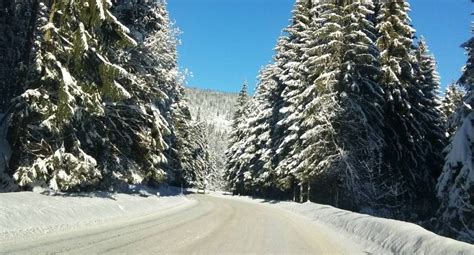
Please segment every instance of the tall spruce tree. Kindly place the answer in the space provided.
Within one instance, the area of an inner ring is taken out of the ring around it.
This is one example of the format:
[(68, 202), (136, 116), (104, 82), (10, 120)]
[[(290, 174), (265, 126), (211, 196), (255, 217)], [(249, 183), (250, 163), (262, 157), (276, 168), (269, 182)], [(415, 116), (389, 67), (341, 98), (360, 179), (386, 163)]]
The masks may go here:
[(196, 136), (192, 121), (191, 114), (184, 95), (184, 86), (176, 85), (180, 87), (179, 91), (173, 99), (173, 103), (171, 106), (171, 118), (173, 130), (173, 135), (170, 153), (171, 163), (171, 172), (169, 181), (174, 185), (193, 186), (196, 179), (193, 168), (194, 152), (196, 150), (195, 143)]
[(374, 198), (381, 194), (380, 179), (380, 172), (382, 168), (382, 149), (384, 144), (383, 131), (383, 111), (382, 107), (384, 103), (383, 92), (378, 82), (380, 74), (379, 52), (375, 44), (376, 36), (376, 30), (369, 18), (373, 13), (374, 7), (371, 1), (360, 1), (347, 2), (342, 8), (343, 41), (344, 45), (341, 55), (342, 64), (339, 68), (341, 73), (338, 87), (339, 93), (339, 99), (344, 110), (342, 125), (339, 129), (339, 148), (343, 150), (341, 158), (343, 168), (342, 177), (343, 182), (342, 191), (348, 194), (346, 200), (351, 207), (359, 208), (367, 206), (373, 206), (379, 202)]
[(474, 151), (474, 43), (474, 36), (469, 41), (462, 45), (466, 50), (468, 55), (468, 60), (459, 83), (461, 85), (465, 87), (467, 92), (462, 106), (460, 106), (454, 114), (458, 116), (454, 125), (458, 127), (446, 149), (447, 154), (445, 164), (437, 185), (437, 195), (441, 202), (441, 206), (438, 212), (439, 218), (439, 227), (442, 233), (468, 242), (474, 240)]
[[(237, 100), (237, 104), (235, 106), (235, 112), (233, 116), (232, 123), (232, 128), (237, 129), (241, 123), (245, 120), (246, 116), (249, 112), (247, 105), (249, 101), (248, 88), (248, 84), (246, 80), (243, 84), (238, 96)], [(233, 133), (231, 136), (231, 140), (235, 140), (234, 137), (235, 138)]]
[(418, 104), (422, 95), (416, 84), (415, 66), (416, 60), (413, 50), (413, 38), (415, 30), (409, 24), (410, 20), (408, 16), (409, 4), (405, 0), (401, 1), (380, 1), (380, 8), (377, 27), (378, 33), (377, 45), (381, 53), (380, 58), (382, 74), (380, 83), (384, 90), (386, 102), (384, 108), (384, 123), (385, 145), (383, 161), (385, 165), (384, 170), (387, 189), (385, 203), (389, 203), (403, 211), (411, 205), (416, 205), (427, 193), (424, 188), (432, 185), (431, 175), (423, 165), (426, 161), (425, 156), (423, 127), (419, 119), (415, 116)]
[(215, 174), (215, 169), (212, 168), (211, 159), (208, 152), (208, 148), (205, 134), (204, 125), (198, 121), (191, 121), (188, 123), (189, 132), (185, 132), (186, 137), (178, 140), (184, 144), (179, 144), (179, 154), (182, 172), (183, 184), (187, 186), (205, 189), (208, 187)]
[(232, 126), (232, 131), (229, 137), (228, 144), (228, 148), (225, 153), (226, 160), (225, 164), (226, 168), (224, 175), (227, 185), (230, 190), (237, 190), (237, 186), (236, 186), (238, 179), (237, 180), (240, 165), (238, 164), (241, 160), (241, 156), (243, 152), (242, 141), (245, 137), (244, 128), (247, 118), (250, 112), (249, 106), (248, 87), (247, 82), (244, 83), (238, 97), (237, 102), (235, 106), (235, 113), (234, 113), (231, 126)]
[(381, 133), (382, 114), (381, 107), (383, 101), (382, 92), (377, 84), (378, 72), (378, 52), (374, 44), (374, 26), (367, 18), (371, 12), (372, 7), (369, 2), (357, 1), (345, 3), (335, 1), (321, 3), (319, 7), (320, 13), (319, 21), (322, 25), (316, 28), (312, 36), (315, 43), (309, 44), (313, 47), (307, 50), (310, 55), (306, 64), (310, 71), (309, 78), (311, 82), (305, 92), (303, 126), (304, 132), (300, 146), (301, 150), (298, 157), (302, 160), (295, 170), (301, 181), (310, 183), (313, 189), (308, 194), (314, 194), (317, 201), (352, 208), (371, 201), (370, 196), (374, 193), (371, 181), (378, 172), (380, 165), (380, 152), (383, 141)]
[[(272, 146), (272, 130), (276, 122), (276, 104), (281, 103), (280, 98), (281, 90), (277, 76), (280, 70), (276, 64), (270, 64), (261, 71), (259, 78), (259, 84), (255, 97), (255, 111), (249, 116), (246, 124), (245, 137), (242, 145), (244, 149), (237, 177), (244, 192), (248, 194), (257, 194), (264, 195), (267, 193), (272, 193), (270, 190), (274, 189), (274, 172), (271, 164), (274, 153)], [(288, 39), (284, 36), (280, 41), (279, 46)]]
[(168, 175), (168, 181), (173, 184), (193, 185), (186, 176), (191, 176), (193, 171), (190, 162), (194, 159), (187, 157), (192, 154), (187, 153), (196, 150), (196, 143), (191, 141), (186, 140), (194, 135), (197, 127), (193, 124), (187, 101), (186, 101), (184, 88), (185, 78), (183, 74), (179, 72), (177, 61), (177, 46), (179, 42), (177, 38), (179, 30), (173, 26), (166, 8), (166, 1), (162, 0), (157, 0), (158, 5), (154, 10), (153, 18), (160, 22), (155, 22), (150, 25), (156, 32), (145, 41), (146, 48), (151, 51), (154, 58), (148, 65), (155, 67), (157, 71), (154, 76), (156, 84), (164, 94), (164, 96), (157, 98), (156, 105), (162, 114), (170, 132), (164, 139), (170, 148), (166, 151), (167, 164), (166, 171)]
[(279, 110), (278, 122), (274, 132), (275, 138), (275, 156), (273, 160), (275, 171), (278, 181), (278, 187), (283, 191), (290, 191), (295, 189), (297, 184), (295, 176), (290, 172), (295, 166), (297, 161), (294, 156), (298, 150), (296, 146), (299, 136), (301, 118), (300, 97), (303, 90), (307, 87), (306, 75), (303, 64), (305, 61), (305, 47), (308, 40), (310, 28), (313, 18), (313, 5), (312, 1), (306, 0), (298, 0), (295, 5), (291, 25), (286, 29), (289, 39), (285, 51), (287, 58), (282, 58), (279, 64), (282, 71), (279, 75), (279, 79), (284, 88), (282, 92), (282, 104)]
[(28, 87), (26, 83), (36, 74), (32, 68), (35, 54), (37, 50), (41, 27), (47, 23), (47, 8), (43, 1), (19, 1), (5, 0), (0, 5), (0, 77), (3, 77), (0, 81), (0, 112), (7, 112), (11, 104), (11, 100), (15, 97), (19, 96)]
[(110, 2), (99, 0), (92, 3), (88, 1), (67, 1), (55, 2), (51, 5), (45, 2), (39, 2), (40, 16), (49, 18), (40, 20), (47, 23), (41, 28), (41, 40), (35, 42), (38, 49), (35, 58), (35, 68), (40, 76), (29, 84), (29, 89), (15, 100), (15, 107), (12, 117), (12, 123), (9, 129), (9, 139), (13, 148), (12, 165), (15, 178), (21, 186), (47, 184), (54, 189), (67, 190), (97, 183), (102, 176), (96, 159), (104, 147), (113, 147), (113, 141), (103, 139), (107, 110), (105, 104), (129, 99), (133, 96), (120, 84), (129, 80), (128, 73), (121, 67), (111, 62), (108, 56), (116, 54), (117, 50), (124, 47), (137, 45), (135, 41), (128, 36), (128, 31), (110, 12)]
[[(439, 95), (440, 82), (440, 78), (436, 68), (436, 63), (434, 58), (428, 50), (427, 45), (423, 38), (419, 40), (415, 53), (417, 62), (416, 75), (417, 75), (416, 86), (418, 98), (413, 105), (413, 110), (416, 111), (415, 115), (421, 124), (423, 135), (425, 162), (424, 166), (427, 173), (432, 173), (428, 180), (434, 182), (439, 176), (444, 162), (442, 152), (446, 144), (445, 129), (445, 124), (442, 113), (440, 109), (441, 103)], [(433, 194), (434, 184), (429, 182), (426, 192)]]
[[(155, 121), (163, 126), (161, 134), (167, 146), (163, 156), (159, 156), (163, 164), (162, 166), (167, 175), (168, 181), (174, 184), (183, 184), (193, 186), (196, 182), (194, 166), (192, 161), (197, 159), (193, 153), (199, 148), (203, 146), (198, 144), (199, 138), (203, 136), (202, 126), (193, 123), (185, 97), (185, 92), (183, 87), (184, 79), (178, 71), (177, 58), (178, 30), (172, 26), (166, 7), (166, 1), (159, 0), (134, 2), (126, 1), (119, 1), (116, 10), (120, 15), (119, 16), (127, 26), (131, 27), (131, 33), (140, 44), (136, 47), (123, 52), (120, 57), (124, 64), (140, 74), (139, 78), (144, 87), (143, 92), (144, 101), (151, 106), (156, 117)], [(209, 156), (201, 155), (204, 159)], [(189, 141), (186, 139), (194, 139)], [(209, 163), (207, 159), (204, 161)]]
[[(163, 68), (158, 65), (161, 56), (153, 50), (156, 44), (166, 43), (154, 41), (158, 33), (166, 33), (168, 28), (159, 26), (166, 21), (162, 19), (161, 14), (166, 7), (163, 2), (157, 1), (135, 2), (119, 1), (115, 7), (114, 12), (120, 21), (130, 29), (130, 33), (137, 43), (135, 47), (122, 50), (114, 57), (125, 69), (133, 75), (132, 82), (127, 88), (133, 93), (134, 97), (123, 104), (110, 107), (111, 112), (117, 112), (119, 117), (130, 113), (130, 120), (134, 119), (136, 124), (129, 136), (115, 136), (119, 137), (135, 137), (134, 140), (138, 140), (142, 148), (132, 147), (122, 154), (127, 158), (138, 159), (143, 165), (133, 166), (124, 165), (124, 173), (134, 168), (140, 168), (147, 169), (160, 174), (162, 180), (166, 178), (168, 160), (165, 154), (168, 146), (164, 139), (170, 132), (170, 128), (162, 113), (164, 106), (155, 104), (167, 97), (159, 85), (158, 78)], [(137, 138), (132, 134), (141, 134)], [(120, 162), (128, 162), (125, 158)], [(120, 117), (116, 120), (124, 119)]]

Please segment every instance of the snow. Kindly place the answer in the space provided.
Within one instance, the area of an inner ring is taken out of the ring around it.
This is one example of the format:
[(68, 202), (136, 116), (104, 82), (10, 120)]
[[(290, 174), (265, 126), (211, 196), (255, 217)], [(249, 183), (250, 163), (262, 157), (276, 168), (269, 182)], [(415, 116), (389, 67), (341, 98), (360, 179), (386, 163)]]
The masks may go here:
[(96, 0), (95, 2), (95, 6), (99, 12), (99, 17), (101, 21), (105, 20), (105, 13), (103, 3), (104, 5), (103, 1), (99, 0)]
[[(164, 188), (160, 190), (140, 189), (135, 194), (116, 194), (101, 192), (78, 194), (66, 194), (56, 193), (48, 195), (32, 192), (4, 193), (0, 194), (0, 240), (8, 240), (27, 237), (40, 234), (55, 232), (60, 232), (89, 227), (107, 223), (113, 221), (143, 216), (173, 208), (189, 206), (196, 202), (179, 195), (178, 188)], [(155, 194), (172, 195), (159, 197)]]
[(249, 197), (228, 196), (223, 193), (213, 193), (210, 195), (231, 199), (236, 199), (256, 203), (264, 203), (270, 206), (275, 207), (295, 213), (319, 224), (322, 224), (335, 231), (344, 237), (348, 238), (361, 245), (365, 248), (365, 252), (376, 254), (455, 254), (474, 255), (474, 245), (472, 245), (437, 235), (415, 224), (399, 221), (375, 217), (343, 210), (330, 206), (317, 204), (308, 202), (303, 204), (292, 202), (281, 202), (258, 199), (253, 199)]

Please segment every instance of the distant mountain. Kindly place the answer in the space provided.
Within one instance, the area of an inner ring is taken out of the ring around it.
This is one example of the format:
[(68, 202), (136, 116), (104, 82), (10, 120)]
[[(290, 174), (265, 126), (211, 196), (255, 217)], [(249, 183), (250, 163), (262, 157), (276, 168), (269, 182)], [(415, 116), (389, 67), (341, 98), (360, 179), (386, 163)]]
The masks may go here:
[(207, 123), (211, 123), (220, 130), (224, 130), (229, 131), (234, 110), (238, 94), (236, 93), (230, 93), (217, 91), (213, 90), (192, 88), (186, 88), (186, 94), (189, 101), (191, 110), (193, 115), (193, 118), (198, 119)]
[(216, 162), (216, 166), (219, 171), (224, 171), (225, 156), (224, 153), (227, 147), (227, 142), (231, 126), (232, 118), (238, 95), (237, 93), (229, 93), (210, 90), (191, 88), (186, 88), (186, 95), (188, 99), (191, 112), (194, 119), (205, 123), (211, 156), (215, 158)]

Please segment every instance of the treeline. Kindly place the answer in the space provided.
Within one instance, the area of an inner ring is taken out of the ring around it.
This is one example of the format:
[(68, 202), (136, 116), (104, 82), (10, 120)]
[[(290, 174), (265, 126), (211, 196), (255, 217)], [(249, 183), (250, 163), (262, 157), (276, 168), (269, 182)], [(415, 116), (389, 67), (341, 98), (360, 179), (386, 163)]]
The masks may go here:
[[(226, 161), (228, 186), (234, 193), (300, 201), (310, 201), (327, 204), (350, 210), (413, 221), (427, 220), (436, 215), (439, 219), (431, 226), (441, 229), (441, 233), (473, 241), (474, 217), (473, 118), (473, 104), (472, 39), (464, 46), (470, 55), (463, 77), (457, 86), (451, 86), (442, 108), (439, 93), (440, 84), (434, 57), (429, 53), (425, 40), (415, 38), (415, 30), (410, 23), (409, 4), (405, 1), (372, 1), (368, 0), (334, 1), (297, 0), (294, 8), (292, 21), (278, 41), (274, 58), (260, 73), (258, 89), (253, 99), (248, 100), (245, 88), (241, 93)], [(459, 87), (464, 87), (468, 94), (463, 98)]]
[(236, 103), (237, 94), (208, 90), (194, 88), (186, 89), (186, 95), (189, 101), (189, 107), (195, 121), (202, 123), (207, 142), (209, 155), (211, 159), (211, 165), (213, 169), (211, 177), (209, 180), (209, 188), (213, 188), (221, 190), (224, 188), (225, 184), (223, 177), (225, 166), (225, 151), (227, 147), (228, 139), (231, 127), (232, 117)]
[(177, 29), (171, 25), (164, 0), (147, 1), (105, 0), (24, 1), (2, 0), (0, 48), (9, 61), (2, 62), (1, 93), (3, 111), (8, 114), (8, 140), (13, 150), (7, 172), (22, 190), (36, 186), (47, 186), (55, 190), (72, 191), (102, 188), (107, 189), (119, 189), (128, 184), (156, 184), (165, 183), (188, 186), (200, 185), (205, 182), (209, 171), (209, 156), (201, 128), (193, 121), (184, 94), (183, 79), (177, 68)]

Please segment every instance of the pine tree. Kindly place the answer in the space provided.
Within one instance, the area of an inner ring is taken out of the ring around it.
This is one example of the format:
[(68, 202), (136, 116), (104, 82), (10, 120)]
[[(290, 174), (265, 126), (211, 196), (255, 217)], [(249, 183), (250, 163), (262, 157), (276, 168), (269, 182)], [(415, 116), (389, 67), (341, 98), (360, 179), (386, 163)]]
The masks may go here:
[[(238, 96), (237, 103), (235, 107), (235, 112), (233, 116), (232, 123), (232, 128), (237, 129), (240, 124), (244, 121), (244, 119), (248, 113), (247, 104), (249, 100), (248, 91), (248, 84), (246, 80), (243, 84)], [(235, 135), (231, 135), (230, 141), (234, 140), (236, 139), (232, 139)]]
[(278, 64), (282, 70), (279, 78), (284, 88), (282, 95), (282, 107), (279, 111), (280, 115), (279, 120), (275, 129), (275, 143), (276, 150), (273, 162), (278, 181), (278, 187), (284, 191), (290, 191), (295, 189), (296, 181), (291, 171), (296, 166), (296, 161), (294, 157), (297, 151), (296, 144), (299, 136), (298, 132), (301, 121), (300, 97), (303, 90), (307, 87), (306, 74), (302, 63), (306, 61), (305, 48), (309, 35), (309, 29), (313, 20), (313, 6), (312, 1), (305, 0), (301, 0), (296, 2), (293, 13), (292, 24), (286, 29), (289, 39), (287, 45), (285, 45), (285, 53), (288, 57), (279, 59), (281, 60)]
[(200, 188), (205, 190), (210, 183), (211, 179), (215, 173), (215, 169), (212, 169), (212, 165), (210, 161), (204, 127), (202, 123), (192, 121), (189, 125), (189, 131), (184, 138), (178, 141), (183, 142), (180, 147), (180, 153), (179, 153), (182, 170), (182, 176), (185, 186)]
[[(443, 162), (443, 158), (442, 151), (446, 145), (444, 129), (445, 125), (440, 107), (440, 100), (439, 96), (440, 80), (436, 67), (436, 63), (434, 57), (429, 53), (427, 45), (423, 38), (418, 43), (415, 53), (416, 55), (417, 66), (416, 70), (417, 78), (416, 84), (417, 94), (422, 93), (415, 102), (412, 109), (417, 120), (420, 122), (423, 134), (424, 151), (425, 171), (432, 174), (428, 178), (433, 183), (438, 178), (442, 168)], [(430, 184), (427, 188), (427, 193), (433, 193), (434, 184)]]
[(343, 154), (340, 159), (344, 170), (342, 174), (342, 191), (347, 192), (348, 197), (346, 201), (354, 207), (374, 206), (378, 201), (374, 198), (381, 194), (380, 177), (382, 154), (382, 149), (384, 144), (383, 131), (383, 111), (382, 107), (384, 103), (383, 92), (377, 81), (380, 75), (379, 52), (375, 44), (376, 36), (374, 24), (368, 19), (373, 13), (374, 7), (370, 1), (352, 1), (343, 6), (343, 17), (342, 22), (344, 38), (343, 43), (341, 73), (338, 87), (339, 93), (339, 99), (344, 110), (341, 121), (343, 125), (339, 129), (339, 148), (343, 150)]
[(210, 185), (213, 178), (217, 178), (217, 169), (213, 168), (212, 160), (210, 156), (206, 137), (205, 126), (199, 119), (193, 121), (186, 101), (184, 97), (184, 88), (181, 87), (182, 91), (180, 96), (172, 106), (173, 120), (173, 124), (175, 131), (175, 138), (176, 144), (174, 148), (176, 151), (175, 172), (170, 181), (175, 184), (181, 185), (188, 187), (205, 188)]
[[(158, 183), (166, 179), (166, 171), (167, 159), (164, 153), (169, 147), (164, 140), (165, 136), (170, 134), (169, 125), (161, 113), (161, 107), (156, 107), (155, 102), (159, 102), (165, 95), (158, 85), (157, 77), (160, 73), (160, 67), (155, 64), (159, 61), (159, 57), (151, 48), (149, 43), (160, 31), (157, 27), (161, 21), (160, 10), (166, 7), (155, 1), (134, 3), (130, 2), (120, 3), (114, 8), (114, 12), (122, 23), (131, 29), (130, 33), (138, 44), (134, 47), (119, 51), (115, 59), (131, 74), (130, 83), (126, 84), (126, 88), (133, 95), (131, 99), (119, 104), (111, 105), (107, 107), (109, 118), (112, 122), (112, 127), (122, 127), (118, 129), (110, 129), (117, 134), (112, 135), (122, 144), (119, 155), (123, 155), (117, 160), (104, 159), (103, 162), (122, 162), (119, 166), (110, 165), (105, 167), (115, 170), (110, 172), (112, 178), (119, 176), (125, 176), (128, 182), (141, 182), (150, 180)], [(126, 176), (132, 173), (134, 180)], [(126, 115), (130, 118), (122, 118)], [(135, 146), (126, 146), (131, 144)]]
[(294, 169), (301, 182), (308, 182), (312, 187), (310, 194), (315, 194), (319, 202), (329, 203), (340, 206), (352, 208), (370, 200), (371, 187), (369, 178), (376, 174), (380, 165), (380, 148), (382, 144), (381, 125), (381, 107), (383, 100), (382, 93), (376, 82), (378, 75), (378, 52), (374, 44), (374, 26), (367, 18), (371, 11), (372, 6), (359, 1), (350, 3), (328, 2), (319, 4), (321, 26), (317, 27), (312, 35), (313, 41), (308, 50), (309, 56), (306, 65), (310, 71), (309, 78), (311, 83), (304, 93), (303, 130), (302, 141), (300, 145), (301, 151), (298, 156), (302, 162)]
[(275, 123), (275, 115), (274, 108), (281, 92), (278, 91), (278, 82), (276, 76), (279, 72), (276, 65), (272, 64), (266, 67), (260, 72), (259, 79), (259, 84), (252, 107), (254, 110), (248, 117), (243, 129), (243, 138), (240, 145), (239, 157), (240, 159), (234, 171), (235, 173), (232, 182), (237, 193), (250, 194), (258, 194), (263, 195), (264, 189), (268, 190), (272, 184), (272, 177), (271, 160), (273, 156), (273, 152), (271, 146), (271, 137), (272, 127)]
[(262, 70), (259, 76), (259, 83), (257, 92), (254, 98), (254, 102), (257, 107), (257, 111), (249, 117), (247, 135), (246, 139), (244, 143), (245, 152), (243, 156), (247, 163), (243, 168), (248, 170), (247, 179), (252, 179), (252, 193), (265, 196), (270, 195), (275, 198), (279, 198), (283, 195), (278, 182), (280, 177), (275, 169), (276, 166), (274, 162), (277, 145), (281, 137), (281, 129), (278, 129), (277, 124), (281, 119), (280, 112), (284, 104), (282, 98), (282, 94), (285, 87), (279, 75), (284, 73), (283, 68), (292, 58), (290, 50), (291, 45), (289, 36), (285, 35), (279, 38), (275, 50), (276, 53), (272, 63)]
[(193, 175), (191, 152), (196, 149), (195, 141), (186, 141), (191, 137), (195, 136), (197, 126), (193, 124), (188, 105), (185, 99), (185, 92), (183, 87), (184, 79), (178, 71), (177, 58), (178, 30), (172, 26), (166, 7), (166, 1), (154, 1), (136, 2), (122, 1), (115, 7), (119, 17), (127, 26), (131, 27), (131, 33), (138, 42), (138, 46), (120, 54), (120, 58), (128, 68), (139, 74), (140, 91), (142, 91), (141, 100), (151, 105), (157, 122), (161, 128), (161, 134), (167, 149), (160, 158), (163, 169), (166, 173), (168, 182), (178, 185), (182, 184), (191, 185), (195, 182)]
[(102, 176), (96, 160), (91, 154), (97, 155), (109, 141), (105, 141), (100, 137), (105, 125), (103, 121), (106, 113), (104, 102), (117, 102), (128, 99), (132, 96), (119, 82), (128, 80), (126, 71), (110, 61), (108, 56), (113, 55), (119, 48), (136, 45), (135, 41), (127, 35), (128, 29), (118, 22), (110, 12), (110, 1), (96, 0), (92, 4), (88, 1), (66, 1), (56, 2), (50, 6), (44, 2), (39, 2), (40, 22), (48, 22), (41, 29), (42, 39), (36, 42), (35, 68), (40, 75), (39, 79), (33, 80), (27, 91), (15, 99), (15, 107), (9, 132), (9, 139), (14, 149), (11, 165), (15, 171), (14, 177), (21, 186), (47, 184), (54, 189), (68, 190), (97, 183)]
[(239, 170), (239, 164), (240, 158), (243, 152), (242, 141), (245, 138), (244, 127), (246, 119), (250, 113), (248, 107), (249, 102), (248, 93), (248, 85), (245, 81), (239, 94), (235, 108), (236, 109), (232, 120), (232, 131), (229, 137), (228, 143), (228, 147), (225, 153), (226, 160), (225, 164), (226, 170), (224, 174), (224, 178), (227, 182), (227, 185), (230, 190), (237, 190), (236, 184), (237, 180), (236, 178), (238, 174)]
[[(44, 3), (42, 6), (41, 2), (35, 1), (35, 3), (25, 2), (18, 2), (7, 0), (0, 3), (0, 78), (1, 76), (0, 85), (0, 112), (7, 112), (11, 104), (11, 100), (15, 97), (20, 95), (25, 90), (27, 77), (32, 75), (35, 71), (30, 71), (37, 46), (33, 43), (37, 37), (39, 31), (38, 26), (45, 25), (47, 21)], [(36, 28), (33, 24), (37, 24)]]
[(468, 55), (468, 60), (461, 78), (458, 83), (465, 87), (467, 92), (462, 106), (457, 109), (455, 114), (458, 121), (455, 125), (457, 129), (446, 149), (447, 154), (445, 164), (437, 185), (437, 195), (441, 202), (441, 206), (438, 212), (439, 218), (439, 227), (443, 234), (455, 237), (461, 240), (470, 241), (474, 240), (474, 177), (474, 110), (473, 112), (474, 103), (474, 36), (469, 41), (462, 45), (466, 50)]
[(166, 1), (159, 0), (147, 14), (145, 19), (149, 22), (146, 27), (151, 28), (154, 32), (144, 39), (144, 47), (151, 53), (150, 57), (145, 60), (147, 64), (146, 68), (153, 67), (155, 70), (153, 75), (154, 83), (164, 94), (156, 99), (155, 104), (160, 111), (163, 117), (163, 122), (170, 131), (165, 140), (169, 147), (165, 154), (167, 159), (166, 171), (169, 183), (179, 185), (192, 183), (186, 183), (185, 176), (189, 176), (193, 170), (186, 166), (190, 166), (189, 162), (192, 158), (187, 158), (188, 152), (195, 150), (195, 144), (185, 140), (194, 133), (191, 115), (188, 104), (185, 98), (185, 91), (183, 86), (185, 76), (178, 71), (177, 58), (177, 50), (179, 30), (173, 26), (166, 8)]
[(194, 145), (193, 140), (194, 138), (191, 114), (184, 95), (184, 88), (178, 84), (176, 85), (181, 87), (179, 91), (173, 99), (173, 103), (171, 106), (171, 118), (173, 130), (173, 135), (171, 145), (170, 157), (172, 161), (169, 177), (170, 177), (169, 181), (173, 184), (179, 185), (192, 186), (195, 179), (194, 176), (192, 166)]
[(380, 58), (382, 73), (380, 83), (384, 90), (386, 102), (384, 109), (384, 134), (386, 144), (383, 157), (385, 176), (387, 190), (384, 203), (389, 203), (400, 208), (415, 204), (426, 195), (424, 190), (418, 188), (431, 186), (430, 174), (421, 166), (425, 163), (425, 157), (423, 133), (423, 127), (414, 114), (413, 108), (419, 102), (421, 95), (416, 85), (415, 65), (416, 59), (413, 53), (413, 41), (414, 29), (410, 26), (408, 17), (409, 5), (406, 1), (381, 1), (377, 27), (378, 33), (377, 45), (381, 53)]
[[(0, 77), (0, 110), (2, 117), (0, 120), (0, 125), (3, 129), (3, 134), (2, 139), (5, 139), (10, 114), (13, 110), (11, 100), (22, 93), (27, 85), (28, 80), (37, 75), (34, 65), (34, 59), (40, 40), (34, 40), (42, 33), (38, 27), (46, 25), (47, 21), (47, 8), (43, 4), (37, 3), (33, 4), (26, 2), (3, 1), (0, 5)], [(12, 177), (13, 172), (9, 168), (10, 152), (5, 155), (0, 155), (1, 159), (0, 168), (4, 167), (0, 177), (1, 189), (4, 191), (15, 191), (19, 189)], [(10, 146), (3, 145), (3, 151)], [(32, 23), (37, 24), (36, 28)]]
[(446, 128), (446, 135), (449, 139), (453, 135), (456, 129), (456, 124), (460, 121), (454, 118), (459, 117), (459, 116), (455, 114), (458, 108), (463, 107), (463, 102), (466, 92), (464, 88), (456, 84), (451, 84), (446, 88), (444, 97), (441, 104), (440, 108), (442, 112), (445, 119), (446, 125), (445, 130)]

